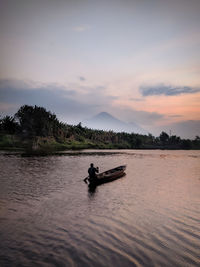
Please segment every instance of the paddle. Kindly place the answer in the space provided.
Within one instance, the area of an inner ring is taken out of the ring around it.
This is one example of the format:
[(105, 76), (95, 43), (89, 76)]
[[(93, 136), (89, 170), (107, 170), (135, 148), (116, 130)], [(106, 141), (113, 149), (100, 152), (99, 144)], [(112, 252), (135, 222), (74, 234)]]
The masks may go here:
[(87, 184), (89, 184), (87, 182), (89, 178), (87, 177), (82, 180)]

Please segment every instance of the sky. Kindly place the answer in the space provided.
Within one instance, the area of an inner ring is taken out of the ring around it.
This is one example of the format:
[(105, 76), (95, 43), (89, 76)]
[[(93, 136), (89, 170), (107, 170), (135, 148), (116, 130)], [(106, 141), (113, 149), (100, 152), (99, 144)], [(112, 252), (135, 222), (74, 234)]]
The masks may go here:
[(25, 104), (42, 106), (56, 113), (59, 119), (65, 122), (74, 124), (87, 119), (99, 113), (104, 111), (126, 122), (134, 122), (153, 134), (157, 135), (163, 130), (189, 138), (193, 138), (200, 133), (200, 0), (125, 0), (121, 1), (75, 0), (0, 0), (0, 116), (14, 114), (20, 106)]

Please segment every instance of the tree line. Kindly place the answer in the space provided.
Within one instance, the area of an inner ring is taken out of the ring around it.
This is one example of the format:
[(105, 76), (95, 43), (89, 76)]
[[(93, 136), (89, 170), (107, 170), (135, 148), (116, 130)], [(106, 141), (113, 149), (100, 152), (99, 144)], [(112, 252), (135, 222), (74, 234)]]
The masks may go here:
[(1, 140), (5, 135), (14, 136), (17, 138), (19, 146), (23, 143), (26, 144), (36, 144), (40, 146), (45, 145), (45, 143), (52, 144), (63, 144), (62, 148), (104, 148), (145, 149), (200, 149), (200, 138), (198, 135), (194, 140), (186, 139), (182, 139), (178, 136), (174, 135), (170, 136), (164, 131), (156, 138), (152, 134), (144, 135), (134, 133), (118, 132), (100, 130), (96, 130), (85, 127), (83, 127), (80, 122), (78, 125), (71, 125), (61, 122), (57, 119), (56, 115), (42, 107), (25, 105), (20, 108), (14, 116), (6, 116), (0, 119), (0, 143), (1, 145)]

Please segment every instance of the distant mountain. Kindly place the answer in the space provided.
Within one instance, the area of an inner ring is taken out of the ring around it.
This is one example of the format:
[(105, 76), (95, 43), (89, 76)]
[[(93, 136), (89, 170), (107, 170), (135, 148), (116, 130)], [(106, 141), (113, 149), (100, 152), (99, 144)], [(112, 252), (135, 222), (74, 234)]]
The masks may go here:
[(127, 123), (120, 120), (116, 118), (110, 114), (106, 112), (102, 112), (100, 113), (88, 120), (82, 122), (83, 126), (86, 126), (93, 129), (109, 130), (113, 130), (115, 132), (125, 132), (132, 133), (147, 134), (147, 132), (138, 125), (135, 123)]

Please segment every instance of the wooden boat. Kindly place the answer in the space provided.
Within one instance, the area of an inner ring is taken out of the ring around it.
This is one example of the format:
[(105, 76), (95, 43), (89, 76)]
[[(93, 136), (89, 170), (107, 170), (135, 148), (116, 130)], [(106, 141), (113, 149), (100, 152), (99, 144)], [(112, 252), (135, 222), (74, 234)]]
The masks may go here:
[(97, 178), (94, 180), (90, 181), (89, 177), (85, 178), (84, 181), (88, 180), (89, 182), (89, 186), (96, 186), (105, 183), (110, 182), (119, 178), (123, 177), (125, 174), (126, 165), (123, 165), (106, 171), (101, 173), (97, 174)]

